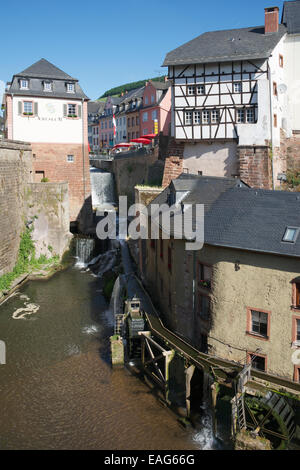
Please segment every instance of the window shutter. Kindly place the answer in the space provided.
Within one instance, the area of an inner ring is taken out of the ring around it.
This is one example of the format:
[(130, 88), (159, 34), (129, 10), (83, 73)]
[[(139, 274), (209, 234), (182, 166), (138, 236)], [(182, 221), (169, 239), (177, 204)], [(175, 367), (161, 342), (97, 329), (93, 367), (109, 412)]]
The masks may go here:
[(36, 101), (34, 104), (34, 115), (36, 115), (37, 117), (38, 113), (38, 104)]
[(82, 115), (81, 111), (81, 107), (82, 109), (81, 105), (78, 105), (78, 117), (81, 118), (81, 113)]
[(67, 117), (67, 104), (64, 104), (63, 107), (63, 116), (66, 117)]
[(18, 113), (19, 115), (22, 114), (22, 108), (23, 106), (21, 101), (19, 101), (18, 104)]

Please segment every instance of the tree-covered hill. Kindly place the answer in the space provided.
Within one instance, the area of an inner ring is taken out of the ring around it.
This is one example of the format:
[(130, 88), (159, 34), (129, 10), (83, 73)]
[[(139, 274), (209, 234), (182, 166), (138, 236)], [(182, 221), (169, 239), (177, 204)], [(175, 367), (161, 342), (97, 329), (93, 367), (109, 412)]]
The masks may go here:
[(99, 99), (99, 100), (105, 98), (109, 96), (119, 96), (124, 92), (132, 90), (144, 86), (146, 82), (150, 80), (155, 81), (161, 81), (163, 82), (165, 78), (164, 76), (160, 76), (162, 77), (157, 77), (149, 79), (142, 80), (125, 84), (111, 89), (106, 91)]

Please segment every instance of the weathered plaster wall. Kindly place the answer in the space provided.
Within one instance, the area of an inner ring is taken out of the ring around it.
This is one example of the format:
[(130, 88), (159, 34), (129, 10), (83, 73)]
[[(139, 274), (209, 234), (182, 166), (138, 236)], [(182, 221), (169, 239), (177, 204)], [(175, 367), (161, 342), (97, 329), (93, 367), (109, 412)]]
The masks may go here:
[(17, 258), (19, 245), (20, 234), (24, 226), (24, 196), (27, 182), (30, 182), (32, 177), (32, 158), (30, 145), (23, 142), (4, 141), (0, 141), (0, 276), (5, 273), (10, 271), (14, 266)]
[(192, 144), (186, 143), (184, 149), (184, 154), (183, 169), (188, 171), (189, 173), (197, 175), (200, 170), (205, 176), (230, 177), (238, 173), (237, 150), (237, 144), (233, 140), (232, 142), (208, 143), (198, 143)]
[(36, 256), (45, 255), (49, 258), (55, 255), (62, 256), (67, 249), (72, 236), (69, 232), (69, 208), (68, 187), (68, 183), (30, 183), (27, 185), (25, 198), (26, 204), (26, 210), (27, 218), (32, 221), (34, 229), (32, 234), (32, 238), (35, 242), (36, 252)]

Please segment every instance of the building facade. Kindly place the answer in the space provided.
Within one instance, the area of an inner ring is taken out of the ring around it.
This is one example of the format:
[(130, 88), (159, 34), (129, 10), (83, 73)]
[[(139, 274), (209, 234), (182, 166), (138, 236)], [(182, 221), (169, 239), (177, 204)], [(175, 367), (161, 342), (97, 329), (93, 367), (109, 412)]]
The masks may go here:
[(165, 135), (169, 135), (169, 130), (171, 119), (171, 89), (170, 82), (148, 81), (145, 86), (143, 94), (143, 106), (140, 111), (140, 136), (151, 134), (156, 134), (161, 132)]
[(77, 80), (68, 75), (43, 58), (25, 70), (13, 76), (12, 82), (8, 84), (5, 94), (5, 104), (6, 138), (15, 140), (30, 142), (32, 147), (34, 162), (34, 180), (39, 183), (43, 178), (51, 182), (62, 182), (67, 181), (69, 185), (70, 221), (79, 223), (82, 228), (87, 226), (90, 214), (90, 191), (88, 137), (88, 118), (87, 105), (88, 99), (81, 89)]
[(186, 251), (186, 240), (175, 239), (171, 232), (171, 239), (151, 239), (146, 242), (145, 251), (142, 255), (142, 269), (147, 286), (156, 302), (166, 326), (185, 339), (200, 351), (216, 357), (242, 364), (252, 361), (253, 367), (263, 372), (300, 383), (300, 365), (293, 359), (300, 348), (300, 271), (299, 267), (300, 247), (300, 218), (294, 214), (300, 203), (294, 193), (251, 189), (238, 179), (205, 177), (188, 175), (182, 175), (153, 200), (153, 204), (170, 204), (173, 199), (185, 204), (194, 203), (204, 204), (205, 212), (204, 248), (196, 251)]
[(265, 8), (265, 25), (257, 27), (204, 33), (197, 38), (167, 54), (164, 64), (169, 69), (169, 78), (172, 82), (172, 135), (177, 143), (182, 143), (182, 169), (189, 173), (229, 177), (238, 175), (252, 186), (269, 188), (279, 185), (278, 176), (287, 172), (288, 167), (285, 149), (290, 141), (296, 155), (300, 150), (300, 142), (295, 142), (296, 137), (300, 132), (300, 113), (298, 103), (299, 66), (296, 56), (300, 46), (300, 2), (285, 2), (281, 24), (279, 24), (279, 7)]

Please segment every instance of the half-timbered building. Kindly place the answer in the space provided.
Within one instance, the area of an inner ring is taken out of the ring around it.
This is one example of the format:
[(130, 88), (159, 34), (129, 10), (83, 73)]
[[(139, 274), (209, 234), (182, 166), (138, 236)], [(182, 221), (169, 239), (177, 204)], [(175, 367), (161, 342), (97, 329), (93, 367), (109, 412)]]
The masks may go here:
[(172, 135), (183, 150), (183, 172), (216, 176), (239, 176), (253, 186), (268, 187), (275, 186), (279, 174), (286, 172), (286, 159), (281, 150), (282, 140), (291, 138), (300, 132), (300, 112), (293, 103), (295, 96), (295, 86), (299, 77), (295, 75), (296, 52), (300, 47), (300, 2), (285, 2), (281, 24), (279, 24), (279, 7), (265, 8), (265, 26), (221, 31), (207, 32), (167, 54), (164, 63), (168, 68), (169, 78), (172, 82)]

